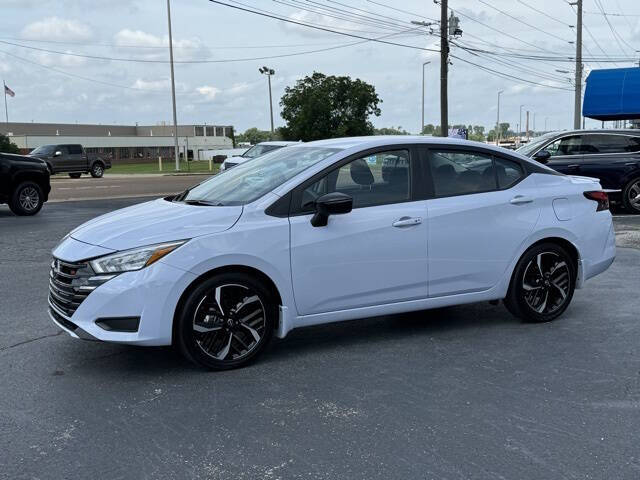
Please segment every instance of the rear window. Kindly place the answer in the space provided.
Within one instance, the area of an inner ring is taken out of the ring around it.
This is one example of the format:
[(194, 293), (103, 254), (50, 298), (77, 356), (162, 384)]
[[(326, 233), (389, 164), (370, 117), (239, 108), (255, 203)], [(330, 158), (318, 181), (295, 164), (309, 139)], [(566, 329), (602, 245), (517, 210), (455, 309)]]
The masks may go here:
[(74, 155), (81, 154), (83, 153), (81, 145), (69, 145), (67, 146), (68, 152), (69, 154)]

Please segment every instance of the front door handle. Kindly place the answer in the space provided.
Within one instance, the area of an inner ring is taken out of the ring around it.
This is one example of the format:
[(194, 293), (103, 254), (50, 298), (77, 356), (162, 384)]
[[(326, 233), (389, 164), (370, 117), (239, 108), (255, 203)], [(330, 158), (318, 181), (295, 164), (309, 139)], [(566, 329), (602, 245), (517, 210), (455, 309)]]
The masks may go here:
[(517, 205), (531, 203), (534, 201), (534, 198), (528, 196), (518, 195), (513, 198), (510, 201), (511, 204)]
[(567, 168), (576, 170), (580, 168), (580, 165), (578, 164), (569, 164)]
[(404, 216), (397, 220), (392, 223), (392, 226), (398, 228), (408, 227), (421, 224), (422, 222), (422, 218), (418, 217), (408, 217)]

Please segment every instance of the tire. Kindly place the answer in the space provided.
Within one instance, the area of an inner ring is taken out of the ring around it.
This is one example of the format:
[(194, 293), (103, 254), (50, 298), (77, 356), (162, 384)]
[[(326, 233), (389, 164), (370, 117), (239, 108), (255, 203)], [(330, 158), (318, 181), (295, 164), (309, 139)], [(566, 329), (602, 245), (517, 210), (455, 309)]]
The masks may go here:
[(256, 359), (270, 341), (275, 327), (278, 313), (278, 306), (265, 286), (253, 277), (244, 273), (222, 273), (209, 278), (196, 287), (187, 297), (176, 317), (175, 344), (186, 358), (199, 365), (212, 370), (226, 370), (245, 366)]
[(95, 162), (91, 167), (91, 169), (90, 173), (93, 178), (102, 178), (104, 173), (104, 166), (99, 162)]
[(576, 273), (576, 266), (573, 259), (564, 248), (554, 243), (542, 243), (531, 248), (521, 257), (513, 273), (507, 296), (504, 300), (505, 306), (515, 316), (525, 321), (537, 323), (552, 321), (561, 315), (570, 304), (575, 289)]
[(640, 177), (636, 177), (626, 184), (622, 192), (622, 197), (623, 203), (625, 208), (629, 213), (640, 214)]
[(19, 184), (12, 194), (9, 203), (9, 207), (14, 214), (20, 216), (29, 216), (37, 214), (41, 209), (44, 202), (42, 189), (37, 183), (30, 181), (26, 181), (20, 184)]
[(81, 173), (70, 173), (68, 174), (70, 178), (77, 179), (81, 177)]

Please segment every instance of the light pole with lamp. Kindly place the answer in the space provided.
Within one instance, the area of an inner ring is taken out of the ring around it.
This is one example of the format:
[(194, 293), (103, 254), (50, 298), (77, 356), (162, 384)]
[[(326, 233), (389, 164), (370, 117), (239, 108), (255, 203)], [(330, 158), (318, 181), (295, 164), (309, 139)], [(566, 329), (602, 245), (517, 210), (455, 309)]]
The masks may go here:
[(500, 124), (499, 119), (500, 121), (500, 97), (503, 92), (503, 90), (499, 90), (501, 91), (498, 91), (497, 99), (498, 97), (497, 106), (497, 112), (496, 133), (496, 144), (498, 147), (499, 143), (500, 131), (499, 133)]
[(271, 77), (271, 76), (275, 74), (275, 70), (264, 66), (258, 69), (261, 74), (267, 75), (268, 79), (269, 93), (270, 119), (271, 125), (271, 132), (273, 135), (274, 131), (273, 109), (272, 100)]
[(424, 130), (425, 104), (425, 66), (431, 63), (432, 62), (428, 61), (422, 64), (422, 112), (421, 123), (420, 132), (418, 133), (422, 134)]
[(522, 109), (524, 106), (525, 105), (520, 105), (519, 110), (519, 119), (518, 138), (518, 144), (519, 146), (521, 141), (522, 125)]

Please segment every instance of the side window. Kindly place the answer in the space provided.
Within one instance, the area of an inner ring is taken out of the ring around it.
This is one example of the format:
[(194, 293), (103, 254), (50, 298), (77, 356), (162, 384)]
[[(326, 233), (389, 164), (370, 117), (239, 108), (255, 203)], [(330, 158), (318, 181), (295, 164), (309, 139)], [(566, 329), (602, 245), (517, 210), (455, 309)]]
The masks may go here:
[(634, 137), (629, 137), (621, 135), (615, 135), (600, 134), (596, 135), (585, 135), (583, 143), (583, 154), (598, 153), (604, 154), (613, 153), (624, 153), (631, 150), (631, 144), (630, 140)]
[(83, 153), (82, 151), (82, 147), (79, 145), (68, 145), (68, 150), (69, 154), (74, 155), (78, 155)]
[(57, 151), (61, 152), (62, 157), (63, 156), (68, 155), (68, 149), (66, 145), (57, 145), (55, 148), (56, 153)]
[(495, 161), (494, 165), (499, 189), (506, 189), (517, 183), (525, 175), (522, 166), (516, 162), (499, 158), (495, 158), (494, 161)]
[(575, 155), (581, 154), (581, 136), (568, 136), (557, 140), (546, 146), (545, 149), (549, 152), (552, 157), (556, 156), (560, 156)]
[(306, 212), (313, 210), (313, 202), (319, 197), (328, 193), (339, 192), (352, 196), (354, 208), (410, 201), (410, 163), (408, 150), (397, 150), (378, 153), (356, 159), (330, 172), (322, 178), (306, 188), (302, 195), (302, 210)]
[(629, 143), (627, 149), (628, 152), (640, 152), (640, 137), (627, 137)]
[(493, 165), (492, 156), (473, 152), (445, 151), (431, 150), (430, 167), (434, 185), (434, 192), (437, 197), (476, 193), (493, 190), (497, 188), (495, 171)]

